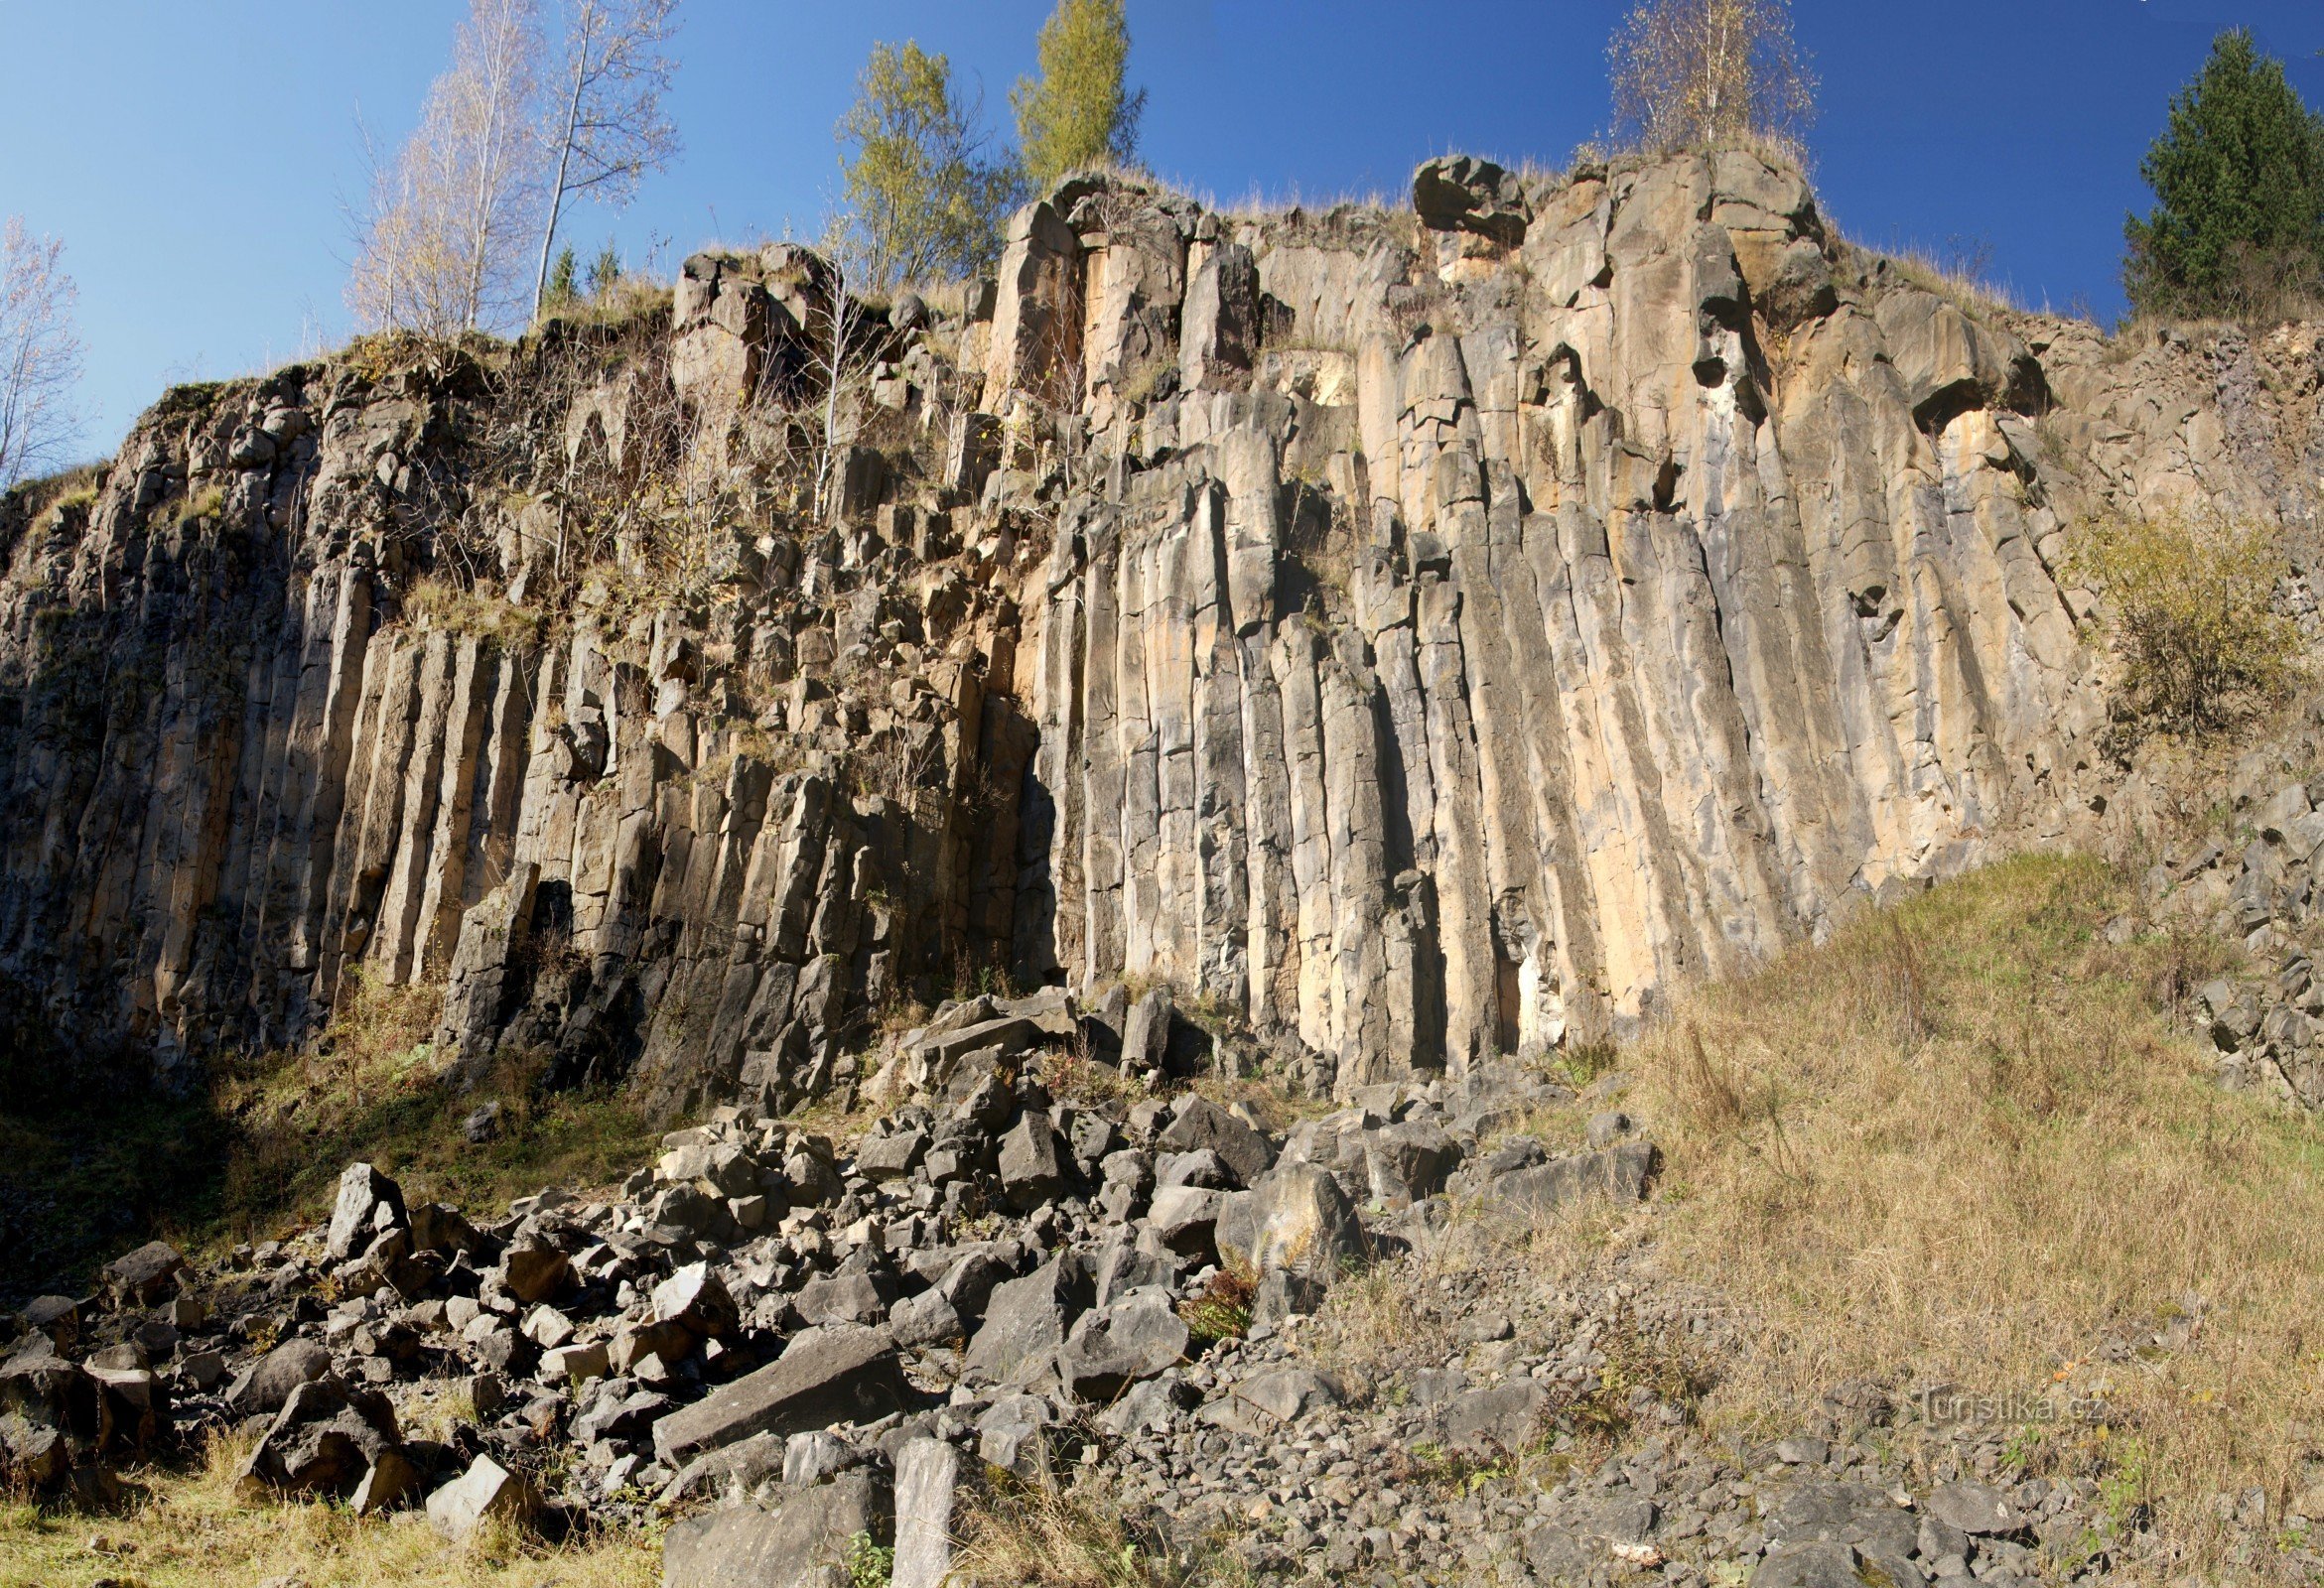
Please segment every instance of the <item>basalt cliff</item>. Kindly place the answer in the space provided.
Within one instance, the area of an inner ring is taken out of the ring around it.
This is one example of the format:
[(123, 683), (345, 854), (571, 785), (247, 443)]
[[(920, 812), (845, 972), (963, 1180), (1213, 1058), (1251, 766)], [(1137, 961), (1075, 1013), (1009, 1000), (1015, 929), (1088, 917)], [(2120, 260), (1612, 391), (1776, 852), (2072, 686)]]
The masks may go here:
[(1076, 177), (1016, 217), (998, 279), (873, 305), (798, 247), (690, 258), (670, 297), (549, 322), (514, 345), (367, 340), (330, 359), (166, 396), (83, 489), (17, 493), (0, 513), (0, 981), (21, 1041), (125, 1055), (182, 1078), (217, 1049), (298, 1043), (358, 986), (442, 985), (438, 1050), (467, 1066), (521, 1050), (565, 1080), (630, 1080), (670, 1114), (730, 1100), (776, 1108), (847, 1078), (883, 1010), (969, 982), (1164, 985), (1333, 1091), (1626, 1030), (1683, 981), (1734, 971), (1869, 899), (2014, 847), (2086, 836), (2127, 772), (2110, 746), (2106, 656), (2069, 546), (2094, 515), (2197, 500), (2311, 527), (2320, 434), (2313, 338), (2221, 332), (2112, 339), (2086, 322), (2012, 312), (1843, 242), (1790, 171), (1731, 151), (1533, 179), (1462, 159), (1423, 167), (1410, 208), (1225, 214), (1123, 178)]

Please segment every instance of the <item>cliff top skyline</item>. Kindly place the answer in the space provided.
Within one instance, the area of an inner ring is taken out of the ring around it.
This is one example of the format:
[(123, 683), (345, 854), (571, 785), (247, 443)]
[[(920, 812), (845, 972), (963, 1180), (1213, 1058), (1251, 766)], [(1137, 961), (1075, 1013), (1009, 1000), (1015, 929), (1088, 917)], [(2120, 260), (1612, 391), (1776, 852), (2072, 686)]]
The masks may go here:
[[(341, 296), (353, 244), (344, 212), (364, 185), (362, 126), (383, 153), (407, 135), (466, 7), (458, 0), (417, 0), (385, 10), (327, 4), (283, 29), (251, 7), (212, 12), (148, 3), (57, 8), (0, 0), (0, 33), (19, 60), (51, 62), (0, 104), (0, 147), (11, 151), (5, 210), (66, 241), (87, 355), (78, 452), (102, 456), (167, 383), (255, 372), (343, 341), (354, 330)], [(2218, 29), (2249, 25), (2310, 101), (2324, 99), (2324, 27), (2291, 0), (2068, 0), (2034, 9), (1979, 0), (1935, 30), (1902, 9), (1799, 0), (1796, 27), (1823, 82), (1810, 147), (1819, 198), (1847, 235), (1877, 247), (1917, 249), (1990, 279), (2024, 304), (2114, 319), (2123, 307), (2119, 271), (2123, 213), (2148, 202), (2137, 160)], [(1130, 0), (1131, 81), (1149, 90), (1141, 153), (1160, 179), (1223, 205), (1404, 195), (1417, 162), (1453, 149), (1555, 167), (1609, 122), (1604, 47), (1621, 7), (1467, 0), (1422, 25), (1382, 0), (1259, 4)], [(564, 233), (587, 257), (611, 239), (628, 266), (666, 277), (698, 246), (817, 233), (839, 188), (832, 131), (873, 42), (910, 38), (945, 54), (996, 129), (1007, 131), (1009, 84), (1029, 68), (1046, 0), (996, 0), (971, 12), (926, 0), (833, 9), (688, 0), (671, 106), (685, 149), (623, 211), (578, 204)]]

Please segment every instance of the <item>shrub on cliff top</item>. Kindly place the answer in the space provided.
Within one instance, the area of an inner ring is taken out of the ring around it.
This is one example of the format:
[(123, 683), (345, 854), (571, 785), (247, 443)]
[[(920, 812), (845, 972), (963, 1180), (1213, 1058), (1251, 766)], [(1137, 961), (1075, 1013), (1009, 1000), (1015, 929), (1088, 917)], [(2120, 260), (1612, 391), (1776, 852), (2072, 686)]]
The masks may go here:
[(1814, 116), (1817, 82), (1807, 56), (1795, 43), (1788, 0), (1637, 0), (1608, 46), (1616, 131), (1657, 152), (1769, 138), (1794, 141)]
[(859, 95), (837, 127), (847, 207), (842, 250), (860, 264), (847, 283), (851, 291), (887, 292), (902, 285), (963, 277), (989, 267), (999, 256), (1008, 214), (1019, 194), (1015, 162), (990, 158), (979, 105), (956, 86), (948, 59), (907, 40), (900, 46), (877, 43), (859, 80)]

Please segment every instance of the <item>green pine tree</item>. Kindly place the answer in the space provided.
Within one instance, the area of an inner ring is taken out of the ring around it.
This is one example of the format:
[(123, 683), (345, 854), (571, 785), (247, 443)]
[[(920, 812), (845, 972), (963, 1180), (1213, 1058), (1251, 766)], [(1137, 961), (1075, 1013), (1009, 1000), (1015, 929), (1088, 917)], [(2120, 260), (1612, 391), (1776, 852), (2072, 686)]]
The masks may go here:
[(2141, 162), (2140, 173), (2158, 200), (2149, 215), (2125, 220), (2124, 286), (2134, 311), (2169, 315), (2255, 316), (2279, 311), (2313, 288), (2324, 268), (2324, 123), (2287, 83), (2280, 63), (2259, 53), (2248, 30), (2221, 33), (2200, 75), (2171, 100), (2167, 125)]
[(1039, 78), (1021, 77), (1012, 92), (1025, 176), (1033, 189), (1041, 192), (1070, 170), (1106, 163), (1128, 164), (1135, 158), (1138, 126), (1146, 101), (1146, 92), (1126, 93), (1124, 72), (1130, 45), (1123, 0), (1061, 0), (1040, 31), (1036, 45)]
[(859, 81), (859, 97), (836, 128), (848, 212), (842, 224), (845, 252), (854, 259), (850, 288), (881, 291), (907, 284), (959, 278), (990, 266), (999, 256), (1007, 215), (1018, 199), (1022, 185), (1014, 162), (988, 158), (979, 104), (963, 96), (954, 83), (947, 56), (923, 52), (913, 40), (899, 46), (877, 43)]
[(592, 298), (601, 298), (618, 283), (623, 273), (621, 261), (613, 240), (609, 240), (591, 264), (588, 274), (588, 288)]
[(578, 263), (575, 251), (568, 243), (556, 257), (542, 295), (543, 310), (553, 312), (570, 308), (579, 298), (577, 277)]

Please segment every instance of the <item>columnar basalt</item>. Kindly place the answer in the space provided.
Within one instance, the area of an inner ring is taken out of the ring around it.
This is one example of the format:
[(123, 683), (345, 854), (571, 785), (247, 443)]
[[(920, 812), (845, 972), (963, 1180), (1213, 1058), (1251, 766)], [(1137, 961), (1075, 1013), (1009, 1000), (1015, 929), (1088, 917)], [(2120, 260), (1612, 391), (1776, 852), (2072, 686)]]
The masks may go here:
[(795, 246), (688, 260), (671, 303), (611, 330), (558, 322), (509, 348), (369, 344), (262, 379), (175, 392), (141, 421), (89, 495), (10, 498), (0, 602), (0, 962), (25, 1020), (179, 1071), (211, 1047), (300, 1041), (361, 982), (446, 986), (440, 1043), (473, 1063), (515, 1045), (567, 1078), (635, 1076), (670, 1113), (732, 1098), (775, 1107), (827, 1085), (882, 1004), (983, 966), (1092, 993), (1111, 979), (1157, 980), (1250, 1027), (1315, 1084), (1338, 1090), (1624, 1029), (1683, 980), (1732, 971), (1883, 890), (2082, 829), (2112, 785), (2101, 651), (2063, 554), (2074, 523), (2096, 511), (2200, 497), (2312, 525), (2314, 345), (2229, 335), (2112, 343), (2085, 324), (2003, 311), (1841, 243), (1796, 175), (1731, 150), (1535, 180), (1460, 159), (1423, 169), (1413, 209), (1228, 216), (1117, 178), (1073, 177), (1017, 217), (998, 279), (833, 318), (831, 273)]

